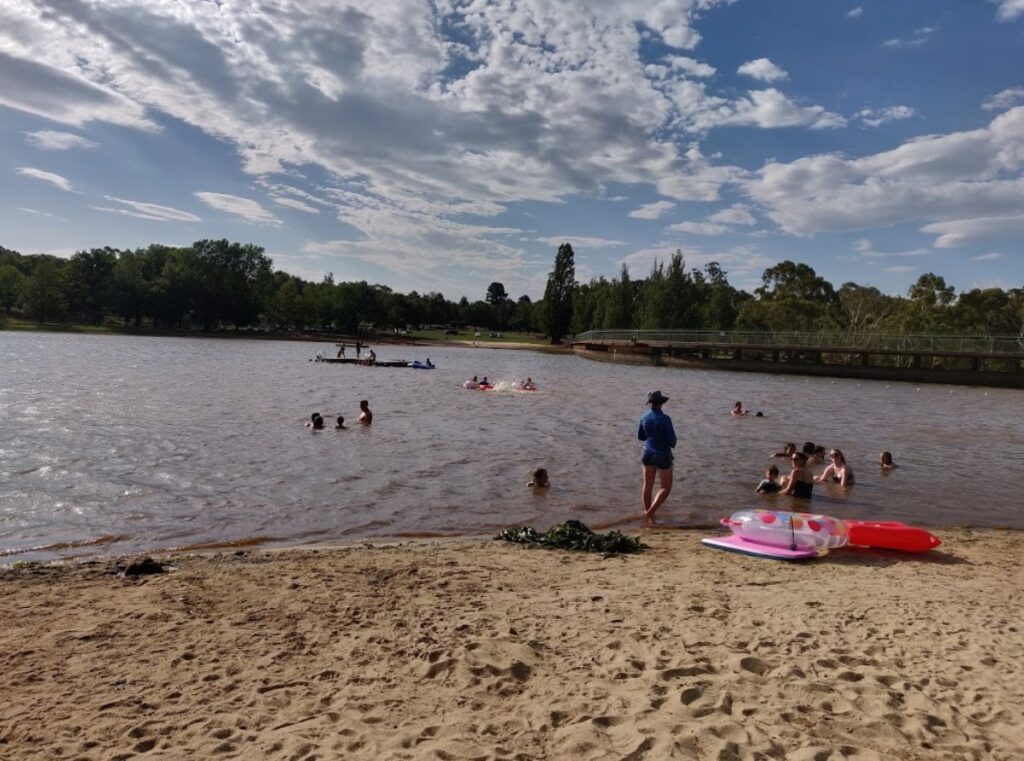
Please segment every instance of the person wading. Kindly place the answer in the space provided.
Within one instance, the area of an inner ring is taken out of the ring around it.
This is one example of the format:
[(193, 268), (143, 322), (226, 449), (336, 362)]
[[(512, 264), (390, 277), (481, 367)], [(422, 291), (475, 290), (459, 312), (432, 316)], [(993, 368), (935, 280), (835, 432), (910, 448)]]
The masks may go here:
[[(650, 519), (665, 501), (671, 492), (673, 481), (673, 449), (678, 441), (670, 417), (663, 413), (662, 406), (669, 399), (657, 390), (649, 393), (647, 402), (652, 408), (641, 417), (638, 432), (638, 439), (644, 442), (642, 457), (643, 473), (643, 501), (646, 517)], [(659, 491), (654, 495), (653, 490), (656, 474), (659, 482)]]

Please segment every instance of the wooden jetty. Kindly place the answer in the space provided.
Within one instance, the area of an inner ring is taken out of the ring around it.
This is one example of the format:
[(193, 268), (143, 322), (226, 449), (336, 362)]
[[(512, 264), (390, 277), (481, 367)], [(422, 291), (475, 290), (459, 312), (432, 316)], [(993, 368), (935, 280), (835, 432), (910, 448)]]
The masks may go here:
[(408, 367), (411, 360), (377, 360), (372, 363), (367, 363), (365, 359), (361, 359), (341, 357), (316, 357), (313, 361), (321, 363), (343, 364), (358, 365), (372, 367)]
[(585, 331), (570, 341), (574, 352), (592, 359), (731, 370), (887, 380), (1024, 388), (1024, 336), (951, 336), (737, 331), (645, 330), (617, 331)]

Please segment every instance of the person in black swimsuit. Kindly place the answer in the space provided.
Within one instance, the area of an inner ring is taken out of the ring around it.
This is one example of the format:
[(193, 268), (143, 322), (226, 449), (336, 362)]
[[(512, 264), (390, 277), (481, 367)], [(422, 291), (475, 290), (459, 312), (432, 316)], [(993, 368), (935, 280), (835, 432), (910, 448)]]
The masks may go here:
[(808, 456), (802, 452), (793, 453), (791, 460), (792, 469), (786, 480), (781, 493), (804, 499), (811, 499), (814, 479), (807, 467)]

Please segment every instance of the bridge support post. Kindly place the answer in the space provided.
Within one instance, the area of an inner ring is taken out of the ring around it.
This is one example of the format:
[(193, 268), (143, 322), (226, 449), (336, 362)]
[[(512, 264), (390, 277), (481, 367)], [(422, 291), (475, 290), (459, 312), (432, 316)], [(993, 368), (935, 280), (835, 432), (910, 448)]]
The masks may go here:
[(742, 349), (734, 349), (733, 352), (733, 359), (737, 361), (742, 360)]
[(771, 351), (771, 361), (774, 363), (778, 363), (779, 361), (779, 351), (776, 349)]

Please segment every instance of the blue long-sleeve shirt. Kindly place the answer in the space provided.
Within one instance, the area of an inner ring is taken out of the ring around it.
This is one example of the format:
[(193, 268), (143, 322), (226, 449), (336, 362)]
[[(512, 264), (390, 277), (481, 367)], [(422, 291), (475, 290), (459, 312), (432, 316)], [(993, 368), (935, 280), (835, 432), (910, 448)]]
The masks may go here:
[(644, 449), (658, 455), (670, 455), (672, 448), (676, 445), (677, 441), (671, 418), (658, 409), (651, 409), (641, 417), (638, 430), (638, 439), (644, 442)]

